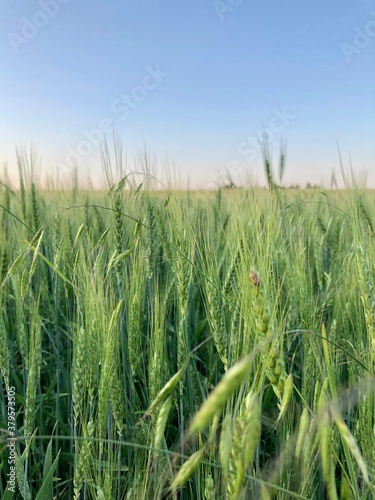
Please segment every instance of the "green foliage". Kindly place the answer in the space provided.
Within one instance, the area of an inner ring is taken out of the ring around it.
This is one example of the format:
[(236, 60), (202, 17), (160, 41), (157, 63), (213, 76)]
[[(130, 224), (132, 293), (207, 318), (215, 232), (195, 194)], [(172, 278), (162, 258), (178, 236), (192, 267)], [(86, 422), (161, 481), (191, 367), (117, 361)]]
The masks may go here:
[[(9, 473), (7, 387), (15, 387), (17, 487), (22, 498), (198, 499), (217, 498), (374, 498), (375, 360), (375, 208), (372, 193), (353, 189), (341, 192), (284, 191), (276, 183), (269, 152), (265, 145), (265, 164), (269, 188), (198, 193), (147, 191), (139, 182), (134, 190), (123, 173), (107, 193), (80, 192), (76, 178), (72, 192), (42, 192), (21, 160), (19, 193), (4, 187), (0, 194), (2, 207), (0, 317), (1, 442), (0, 497), (10, 497), (4, 486)], [(283, 145), (279, 181), (284, 173), (285, 149)]]

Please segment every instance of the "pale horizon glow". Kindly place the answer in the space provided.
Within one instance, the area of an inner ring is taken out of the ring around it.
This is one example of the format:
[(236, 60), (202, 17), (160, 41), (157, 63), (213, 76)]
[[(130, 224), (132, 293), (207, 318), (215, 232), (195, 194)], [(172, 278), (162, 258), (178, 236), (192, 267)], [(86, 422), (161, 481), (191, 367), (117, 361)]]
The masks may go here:
[(271, 0), (264, 3), (192, 0), (188, 3), (154, 0), (142, 2), (113, 0), (105, 3), (98, 1), (40, 0), (36, 2), (1, 3), (3, 12), (0, 28), (2, 70), (0, 80), (0, 140), (2, 165), (7, 164), (10, 177), (16, 182), (17, 172), (15, 148), (35, 146), (41, 158), (42, 178), (53, 175), (57, 167), (67, 182), (73, 166), (78, 163), (80, 179), (90, 177), (97, 186), (103, 180), (99, 144), (105, 138), (111, 145), (114, 130), (122, 140), (128, 171), (137, 170), (140, 151), (149, 150), (153, 170), (161, 180), (170, 172), (189, 188), (214, 188), (227, 171), (236, 183), (252, 181), (265, 186), (259, 142), (264, 130), (270, 135), (276, 175), (280, 140), (287, 142), (287, 161), (283, 185), (312, 183), (329, 187), (333, 171), (339, 186), (343, 186), (340, 168), (339, 149), (346, 172), (351, 170), (357, 179), (366, 178), (368, 187), (375, 188), (374, 113), (373, 71), (375, 44), (375, 12), (371, 0), (350, 3), (317, 1), (313, 4), (302, 4), (295, 0), (286, 6)]

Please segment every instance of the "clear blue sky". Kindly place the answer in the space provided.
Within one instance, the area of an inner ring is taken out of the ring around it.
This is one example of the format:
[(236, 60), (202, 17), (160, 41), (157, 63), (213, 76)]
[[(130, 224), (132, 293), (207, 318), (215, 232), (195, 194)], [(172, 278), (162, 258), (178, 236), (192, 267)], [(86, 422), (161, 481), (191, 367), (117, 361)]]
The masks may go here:
[(125, 1), (73, 0), (6, 1), (1, 0), (0, 138), (1, 160), (14, 169), (14, 146), (34, 144), (42, 156), (44, 170), (50, 170), (56, 161), (68, 172), (76, 157), (82, 173), (89, 169), (95, 177), (100, 171), (96, 134), (84, 134), (97, 129), (108, 132), (113, 126), (121, 136), (131, 169), (135, 155), (146, 145), (162, 164), (165, 154), (183, 176), (189, 174), (193, 185), (207, 185), (221, 171), (228, 167), (235, 178), (250, 174), (262, 181), (261, 157), (253, 140), (265, 127), (272, 130), (276, 157), (281, 136), (287, 140), (288, 156), (285, 183), (328, 180), (334, 167), (339, 178), (338, 142), (347, 167), (350, 154), (354, 171), (368, 171), (369, 182), (375, 187), (375, 88), (375, 2), (346, 0), (287, 1), (212, 0), (129, 0)]

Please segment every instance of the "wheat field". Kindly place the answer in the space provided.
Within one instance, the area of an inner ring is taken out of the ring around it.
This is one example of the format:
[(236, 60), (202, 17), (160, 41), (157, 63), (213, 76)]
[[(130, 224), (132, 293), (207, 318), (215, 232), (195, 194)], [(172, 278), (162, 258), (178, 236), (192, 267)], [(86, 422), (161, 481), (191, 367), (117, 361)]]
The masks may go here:
[(74, 183), (71, 190), (42, 191), (26, 162), (19, 158), (19, 190), (4, 182), (1, 187), (0, 287), (1, 451), (1, 498), (35, 499), (309, 499), (375, 499), (375, 200), (374, 193), (350, 184), (345, 190), (282, 190), (271, 178), (268, 189), (251, 188), (194, 193), (150, 189), (129, 185), (127, 178), (114, 180), (106, 192), (83, 191)]

